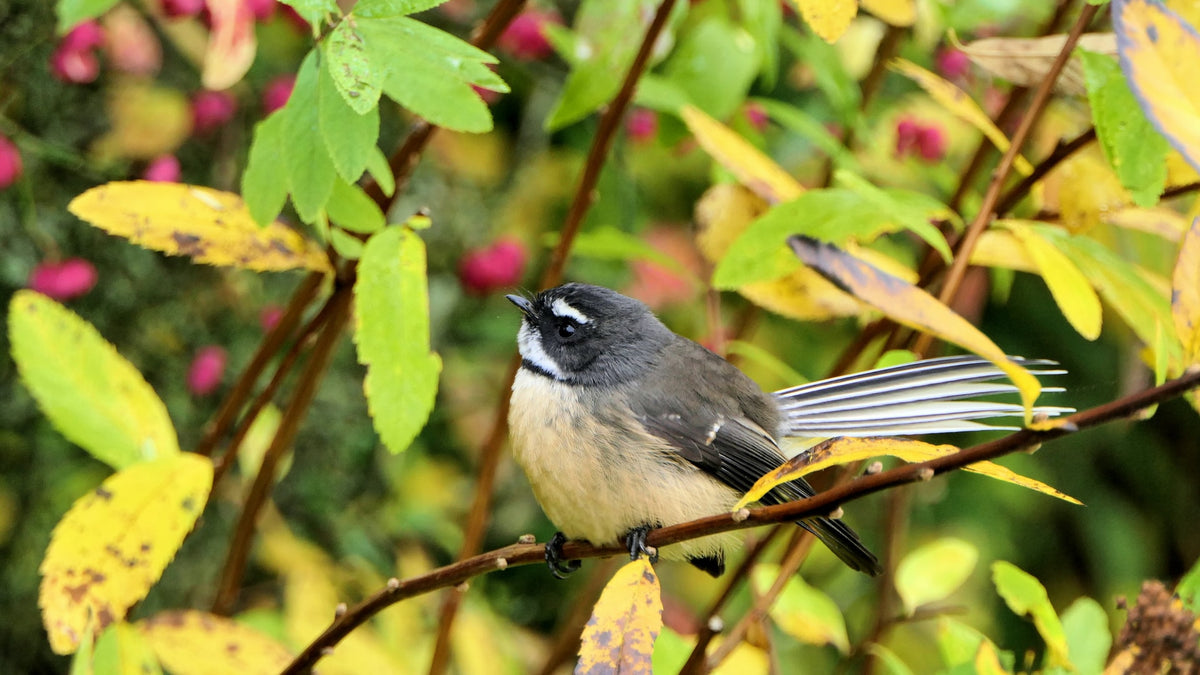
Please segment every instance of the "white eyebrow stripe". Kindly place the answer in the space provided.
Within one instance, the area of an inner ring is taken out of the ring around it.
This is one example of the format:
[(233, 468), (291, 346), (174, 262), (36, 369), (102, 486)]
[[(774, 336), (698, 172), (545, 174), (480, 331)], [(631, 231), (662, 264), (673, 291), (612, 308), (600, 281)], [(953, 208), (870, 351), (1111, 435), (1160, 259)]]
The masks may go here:
[(551, 310), (556, 316), (570, 318), (581, 324), (586, 324), (590, 322), (590, 318), (588, 317), (561, 298), (556, 298), (551, 305)]
[(542, 346), (540, 336), (536, 330), (531, 329), (527, 323), (523, 321), (518, 333), (518, 343), (519, 351), (523, 359), (527, 360), (538, 368), (552, 375), (555, 380), (564, 381), (566, 377), (559, 365), (545, 351)]

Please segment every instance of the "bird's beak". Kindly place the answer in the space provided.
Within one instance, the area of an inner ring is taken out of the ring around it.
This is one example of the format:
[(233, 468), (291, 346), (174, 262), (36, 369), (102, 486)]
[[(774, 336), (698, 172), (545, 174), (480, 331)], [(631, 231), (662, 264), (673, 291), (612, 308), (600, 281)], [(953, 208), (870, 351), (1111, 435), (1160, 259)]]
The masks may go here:
[(534, 306), (530, 300), (521, 296), (513, 294), (508, 294), (505, 297), (520, 309), (524, 316), (532, 319), (535, 315)]

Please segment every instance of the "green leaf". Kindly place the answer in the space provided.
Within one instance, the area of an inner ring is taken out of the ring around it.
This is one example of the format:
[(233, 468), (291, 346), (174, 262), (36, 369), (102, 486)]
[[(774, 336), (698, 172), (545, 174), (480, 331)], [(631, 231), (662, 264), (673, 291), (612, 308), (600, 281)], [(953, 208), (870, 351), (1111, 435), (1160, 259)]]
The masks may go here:
[(760, 105), (770, 118), (785, 128), (806, 139), (827, 156), (833, 159), (835, 168), (861, 173), (858, 163), (851, 152), (828, 129), (823, 123), (800, 108), (777, 100), (764, 98), (753, 98), (752, 101)]
[(1197, 559), (1190, 570), (1182, 577), (1177, 586), (1175, 592), (1180, 598), (1186, 608), (1191, 612), (1200, 614), (1200, 559)]
[(1075, 670), (1069, 658), (1067, 641), (1063, 626), (1049, 599), (1044, 586), (1034, 577), (1011, 563), (1004, 561), (998, 561), (992, 564), (993, 581), (999, 594), (1013, 612), (1021, 616), (1030, 615), (1037, 630), (1047, 645), (1047, 665), (1064, 667), (1070, 670)]
[(364, 389), (374, 424), (384, 443), (394, 453), (406, 449), (425, 424), (434, 404), (442, 361), (429, 347), (429, 312), (424, 243), (413, 231), (402, 227), (390, 227), (374, 234), (367, 242), (360, 261), (355, 289), (357, 323), (355, 334), (359, 362), (367, 366)]
[(374, 146), (369, 154), (366, 167), (367, 171), (380, 187), (384, 194), (389, 197), (393, 195), (395, 190), (395, 179), (390, 167), (388, 159), (377, 146)]
[(261, 226), (269, 225), (284, 207), (288, 192), (288, 174), (280, 170), (285, 164), (285, 130), (284, 115), (277, 112), (256, 125), (252, 142), (249, 150), (247, 164), (242, 176), (241, 184), (242, 196), (252, 217)]
[(324, 24), (327, 16), (331, 14), (340, 15), (340, 11), (335, 0), (278, 0), (284, 4), (291, 6), (304, 20), (314, 27), (318, 27)]
[(85, 320), (47, 297), (32, 291), (19, 290), (11, 298), (9, 316), (9, 332), (12, 354), (22, 381), (53, 425), (69, 440), (77, 444), (98, 459), (117, 469), (139, 462), (179, 454), (178, 440), (164, 405), (134, 366), (127, 361)]
[(360, 0), (353, 6), (353, 14), (360, 17), (369, 17), (376, 18), (381, 17), (402, 16), (417, 13), (428, 10), (443, 4), (447, 0)]
[(943, 600), (956, 590), (970, 577), (978, 559), (978, 550), (966, 541), (947, 536), (924, 545), (905, 556), (897, 568), (895, 586), (902, 600), (907, 614), (911, 616), (918, 607)]
[(334, 84), (348, 106), (360, 115), (364, 115), (376, 107), (381, 93), (383, 70), (378, 64), (372, 64), (366, 52), (363, 37), (352, 20), (344, 19), (337, 25), (324, 42), (325, 66), (332, 78)]
[(922, 193), (900, 189), (880, 189), (856, 174), (843, 170), (839, 170), (834, 174), (837, 183), (852, 190), (864, 200), (868, 201), (883, 213), (888, 213), (897, 223), (920, 237), (940, 254), (948, 265), (952, 259), (952, 253), (943, 235), (930, 221), (935, 218), (952, 219), (956, 217), (948, 207)]
[(778, 36), (782, 23), (782, 3), (764, 2), (760, 0), (737, 0), (737, 11), (742, 27), (753, 35), (760, 64), (760, 79), (765, 89), (770, 90), (774, 88), (778, 75), (779, 63), (778, 46)]
[(1088, 95), (1098, 139), (1105, 155), (1124, 187), (1129, 190), (1136, 204), (1145, 208), (1156, 204), (1163, 190), (1167, 177), (1166, 157), (1169, 147), (1167, 140), (1158, 132), (1143, 113), (1116, 60), (1107, 55), (1094, 53), (1079, 49), (1077, 53), (1083, 63)]
[(140, 630), (126, 622), (120, 621), (109, 626), (100, 634), (95, 643), (92, 661), (93, 667), (92, 672), (98, 675), (111, 673), (116, 674), (161, 675), (163, 671), (159, 661), (147, 639)]
[(1071, 672), (1084, 673), (1100, 673), (1104, 670), (1112, 641), (1107, 614), (1101, 605), (1091, 598), (1080, 597), (1062, 614), (1062, 624), (1066, 637), (1070, 658), (1076, 670), (1070, 671), (1061, 667), (1052, 668), (1045, 671), (1047, 675), (1066, 675)]
[(358, 238), (342, 229), (334, 228), (330, 230), (329, 241), (336, 252), (342, 257), (349, 260), (357, 260), (361, 258), (364, 247), (364, 242)]
[(337, 178), (331, 196), (326, 206), (327, 215), (332, 222), (343, 229), (358, 233), (371, 234), (383, 228), (386, 224), (384, 215), (379, 206), (359, 187)]
[(337, 173), (322, 138), (318, 111), (320, 72), (318, 53), (312, 49), (301, 64), (292, 93), (282, 112), (285, 140), (283, 144), (292, 201), (299, 216), (307, 223), (315, 222), (329, 197)]
[(686, 34), (665, 65), (663, 71), (666, 78), (685, 92), (692, 103), (714, 118), (723, 119), (731, 115), (742, 103), (759, 69), (760, 59), (754, 37), (745, 30), (720, 17), (712, 16), (693, 27)]
[[(787, 581), (782, 592), (770, 610), (770, 616), (779, 628), (801, 642), (817, 645), (832, 645), (844, 654), (849, 651), (849, 641), (842, 612), (835, 602), (823, 592), (809, 585), (798, 575), (793, 575)], [(778, 565), (759, 564), (752, 572), (752, 581), (760, 593), (768, 591), (780, 572)]]
[(882, 666), (882, 671), (888, 675), (913, 675), (913, 671), (908, 666), (899, 656), (879, 643), (871, 643), (866, 646), (866, 651), (875, 658), (877, 663)]
[(948, 669), (966, 663), (973, 663), (975, 656), (979, 649), (981, 643), (988, 641), (987, 637), (976, 629), (955, 619), (944, 616), (938, 619), (937, 626), (936, 640), (943, 663)]
[(59, 0), (57, 7), (58, 21), (57, 28), (58, 34), (65, 34), (81, 22), (100, 16), (116, 5), (118, 0)]
[(470, 85), (502, 92), (508, 91), (508, 86), (485, 64), (496, 63), (495, 57), (435, 28), (405, 17), (360, 18), (357, 23), (364, 40), (371, 64), (387, 64), (382, 90), (393, 100), (434, 124), (459, 131), (486, 132), (492, 128), (492, 118), (487, 106)]
[(376, 145), (379, 129), (379, 109), (374, 105), (361, 115), (347, 104), (347, 100), (339, 90), (334, 77), (328, 68), (321, 68), (318, 79), (318, 119), (321, 137), (329, 157), (338, 174), (347, 182), (355, 182), (360, 178)]
[(837, 121), (847, 126), (852, 126), (857, 117), (861, 98), (861, 89), (858, 83), (846, 70), (840, 55), (834, 46), (826, 42), (814, 33), (803, 34), (786, 24), (780, 33), (780, 43), (793, 54), (800, 63), (806, 64), (814, 76), (816, 85), (833, 108)]

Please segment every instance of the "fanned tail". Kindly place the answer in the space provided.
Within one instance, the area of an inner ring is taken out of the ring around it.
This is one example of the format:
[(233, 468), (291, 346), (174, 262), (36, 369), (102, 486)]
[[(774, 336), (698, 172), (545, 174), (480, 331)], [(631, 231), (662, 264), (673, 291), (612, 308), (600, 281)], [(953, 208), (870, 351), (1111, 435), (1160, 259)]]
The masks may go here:
[[(820, 381), (774, 392), (786, 419), (782, 426), (784, 435), (794, 437), (879, 436), (958, 432), (984, 429), (1014, 430), (1020, 427), (988, 425), (971, 420), (1023, 415), (1024, 408), (1017, 404), (963, 399), (1018, 392), (1016, 387), (1006, 382), (995, 382), (1007, 378), (1004, 372), (988, 361), (974, 356), (953, 356), (919, 361)], [(1035, 375), (1056, 375), (1066, 373), (1054, 361), (1009, 357), (1012, 362), (1028, 369)], [(1050, 406), (1034, 407), (1034, 413), (1049, 416), (1073, 412), (1073, 408)], [(1042, 392), (1061, 392), (1061, 387), (1045, 387)]]

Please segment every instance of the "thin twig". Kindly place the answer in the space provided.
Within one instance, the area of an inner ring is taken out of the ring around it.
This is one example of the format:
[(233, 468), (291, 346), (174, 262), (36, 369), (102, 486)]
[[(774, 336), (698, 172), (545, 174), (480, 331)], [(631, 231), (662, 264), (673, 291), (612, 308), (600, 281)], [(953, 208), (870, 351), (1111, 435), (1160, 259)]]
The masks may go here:
[[(708, 535), (828, 514), (842, 504), (897, 486), (929, 480), (934, 476), (1035, 446), (1050, 440), (1119, 419), (1124, 419), (1145, 408), (1170, 400), (1200, 385), (1200, 368), (1195, 368), (1176, 379), (1061, 419), (1052, 427), (1020, 430), (1004, 437), (922, 463), (908, 464), (879, 473), (860, 476), (854, 480), (803, 500), (747, 510), (734, 514), (720, 514), (651, 531), (647, 536), (647, 545), (660, 547)], [(404, 599), (461, 583), (480, 574), (521, 565), (544, 564), (544, 544), (513, 544), (475, 556), (404, 581), (391, 579), (387, 586), (342, 614), (283, 671), (285, 675), (308, 672), (320, 657), (354, 629), (388, 606)], [(563, 547), (564, 559), (580, 559), (628, 554), (622, 543), (597, 546), (581, 541), (568, 541)]]
[[(954, 260), (939, 295), (939, 301), (948, 305), (957, 293), (966, 271), (971, 254), (984, 230), (991, 221), (1003, 186), (1021, 149), (1048, 102), (1055, 83), (1070, 57), (1079, 39), (1100, 7), (1088, 4), (1082, 9), (1063, 46), (1048, 72), (1036, 91), (1026, 114), (1012, 137), (1010, 146), (995, 170), (978, 212), (956, 247)], [(929, 334), (922, 334), (913, 348), (918, 354), (927, 352), (933, 339)]]
[[(540, 282), (540, 288), (545, 289), (556, 285), (561, 281), (565, 265), (584, 219), (594, 202), (596, 186), (624, 114), (632, 100), (637, 81), (646, 68), (651, 54), (674, 6), (676, 0), (663, 0), (650, 24), (617, 94), (601, 116), (579, 181), (561, 231), (561, 235)], [(459, 560), (475, 554), (480, 550), (488, 519), (495, 475), (503, 442), (507, 434), (507, 394), (516, 370), (513, 366), (501, 397), (501, 403), (482, 456), (474, 499), (468, 518)], [(430, 675), (440, 675), (445, 669), (448, 659), (449, 634), (461, 597), (459, 593), (447, 594), (440, 611), (434, 651), (429, 671)]]
[(1006, 214), (1016, 207), (1038, 181), (1042, 180), (1048, 173), (1072, 155), (1096, 140), (1096, 129), (1092, 127), (1069, 141), (1057, 145), (1053, 152), (1034, 167), (1033, 171), (1010, 189), (999, 199), (995, 208), (995, 214)]
[(349, 315), (352, 297), (352, 286), (343, 286), (336, 289), (328, 301), (333, 309), (313, 348), (311, 356), (302, 373), (294, 394), (282, 417), (279, 428), (264, 455), (260, 468), (244, 501), (218, 585), (212, 611), (217, 614), (227, 614), (231, 611), (239, 590), (260, 510), (267, 499), (274, 483), (277, 463), (290, 448), (317, 390), (317, 386), (326, 370)]

